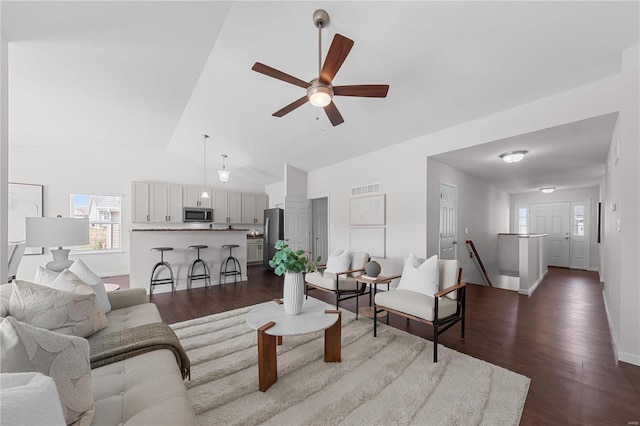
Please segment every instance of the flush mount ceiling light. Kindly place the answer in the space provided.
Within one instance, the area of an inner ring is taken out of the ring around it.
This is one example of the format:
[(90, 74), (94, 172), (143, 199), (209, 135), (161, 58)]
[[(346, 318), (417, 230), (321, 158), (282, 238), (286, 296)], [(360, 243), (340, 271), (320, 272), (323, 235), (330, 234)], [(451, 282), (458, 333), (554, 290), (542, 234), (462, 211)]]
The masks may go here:
[(226, 154), (222, 154), (222, 169), (218, 170), (217, 172), (219, 176), (219, 178), (222, 183), (226, 183), (229, 179), (230, 171), (226, 170), (225, 165), (225, 160), (228, 156)]
[(543, 187), (545, 188), (540, 188), (540, 191), (547, 194), (552, 193), (556, 190), (556, 187)]
[(499, 157), (500, 158), (507, 163), (516, 163), (522, 160), (524, 156), (529, 152), (525, 150), (519, 150), (517, 151), (512, 151), (501, 154)]
[(206, 189), (206, 145), (207, 139), (210, 137), (206, 134), (203, 134), (203, 156), (204, 172), (203, 174), (204, 178), (203, 185), (203, 189), (201, 194), (201, 198), (205, 198), (206, 199), (210, 198), (208, 191)]

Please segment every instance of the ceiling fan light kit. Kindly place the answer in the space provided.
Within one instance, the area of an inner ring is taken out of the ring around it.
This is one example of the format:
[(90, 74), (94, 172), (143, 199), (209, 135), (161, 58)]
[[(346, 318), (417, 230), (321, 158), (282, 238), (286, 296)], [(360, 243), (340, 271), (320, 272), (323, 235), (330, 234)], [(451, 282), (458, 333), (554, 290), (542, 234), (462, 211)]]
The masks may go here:
[(318, 9), (313, 14), (313, 23), (318, 29), (318, 77), (307, 82), (258, 62), (253, 65), (252, 70), (294, 85), (306, 89), (307, 94), (272, 114), (276, 117), (282, 117), (308, 102), (314, 106), (323, 108), (333, 126), (337, 126), (345, 121), (333, 101), (333, 96), (347, 96), (385, 98), (389, 90), (389, 85), (365, 85), (333, 86), (332, 81), (342, 65), (354, 44), (353, 40), (336, 33), (331, 44), (323, 65), (322, 60), (322, 29), (329, 24), (329, 15), (324, 9)]
[(334, 93), (330, 85), (323, 84), (316, 79), (314, 79), (311, 85), (307, 90), (307, 96), (310, 102), (313, 106), (320, 107), (324, 107), (330, 104), (332, 100)]

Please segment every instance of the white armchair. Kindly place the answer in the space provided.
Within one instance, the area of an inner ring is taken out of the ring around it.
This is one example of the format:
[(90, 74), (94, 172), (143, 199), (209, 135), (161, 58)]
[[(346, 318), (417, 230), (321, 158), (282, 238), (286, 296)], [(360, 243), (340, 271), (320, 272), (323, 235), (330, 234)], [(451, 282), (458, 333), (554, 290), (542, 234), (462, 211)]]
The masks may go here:
[(336, 309), (338, 309), (339, 302), (356, 297), (356, 319), (358, 316), (358, 296), (367, 293), (367, 286), (363, 283), (358, 283), (355, 277), (364, 274), (364, 267), (370, 258), (369, 253), (359, 252), (349, 252), (350, 262), (348, 269), (340, 272), (326, 272), (322, 273), (318, 272), (308, 273), (305, 276), (305, 297), (308, 297), (309, 290), (315, 289), (335, 294), (336, 298)]
[[(433, 326), (434, 362), (437, 362), (437, 356), (438, 336), (456, 323), (461, 321), (461, 339), (464, 340), (465, 315), (465, 283), (461, 281), (462, 270), (457, 260), (438, 260), (439, 278), (439, 291), (435, 293), (433, 297), (415, 291), (398, 289), (376, 294), (374, 301), (374, 312), (386, 311), (410, 319)], [(374, 336), (377, 336), (377, 322), (376, 315), (374, 315)]]

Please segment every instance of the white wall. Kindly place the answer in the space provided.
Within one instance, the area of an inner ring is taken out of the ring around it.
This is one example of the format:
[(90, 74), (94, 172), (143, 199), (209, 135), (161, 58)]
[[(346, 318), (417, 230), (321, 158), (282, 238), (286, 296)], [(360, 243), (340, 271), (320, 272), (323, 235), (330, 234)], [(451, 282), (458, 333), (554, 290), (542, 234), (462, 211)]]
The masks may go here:
[[(636, 46), (623, 52), (620, 94), (620, 111), (609, 152), (605, 177), (605, 190), (603, 208), (604, 219), (605, 275), (604, 297), (611, 324), (619, 360), (640, 365), (640, 261), (640, 168), (640, 109), (638, 93), (640, 93), (640, 48)], [(615, 204), (615, 211), (611, 208)]]
[[(71, 258), (81, 257), (89, 267), (101, 276), (128, 274), (130, 270), (129, 257), (129, 231), (131, 227), (131, 181), (152, 181), (172, 183), (183, 185), (202, 185), (202, 165), (164, 151), (112, 151), (107, 148), (102, 152), (78, 150), (55, 150), (35, 149), (12, 146), (10, 152), (9, 181), (44, 185), (43, 202), (44, 216), (54, 216), (58, 214), (69, 217), (69, 193), (76, 192), (122, 195), (122, 253), (70, 255)], [(211, 179), (208, 183), (216, 189), (260, 193), (264, 192), (265, 187), (244, 181), (232, 174), (227, 184)], [(38, 265), (45, 265), (51, 258), (49, 251), (45, 249), (45, 255), (24, 256), (18, 271), (18, 277), (24, 279), (32, 279)], [(207, 172), (207, 176), (217, 176), (214, 168)]]
[(0, 283), (5, 283), (8, 275), (8, 168), (8, 53), (8, 46), (6, 40), (0, 36), (0, 139), (0, 278)]
[[(514, 212), (517, 206), (527, 206), (532, 203), (541, 203), (590, 200), (590, 219), (589, 236), (590, 258), (590, 270), (600, 271), (600, 256), (599, 254), (600, 246), (597, 242), (597, 209), (600, 198), (598, 187), (586, 187), (584, 188), (559, 189), (550, 194), (545, 194), (539, 191), (529, 193), (515, 194), (511, 195), (511, 211)], [(511, 214), (511, 232), (515, 232), (514, 214)]]
[(285, 186), (284, 181), (280, 181), (265, 187), (265, 191), (268, 196), (269, 202), (269, 208), (276, 208), (274, 207), (284, 208), (284, 190)]
[(307, 198), (307, 173), (299, 169), (288, 164), (284, 164), (284, 169), (285, 197)]
[[(464, 278), (471, 283), (483, 284), (486, 282), (481, 271), (473, 259), (471, 259), (465, 241), (472, 240), (489, 275), (493, 276), (499, 274), (498, 257), (498, 233), (504, 233), (509, 232), (509, 194), (475, 178), (429, 157), (427, 164), (427, 256), (438, 254), (439, 246), (439, 229), (440, 183), (448, 183), (457, 187), (457, 224), (458, 258), (463, 269)], [(469, 234), (464, 234), (466, 228)]]

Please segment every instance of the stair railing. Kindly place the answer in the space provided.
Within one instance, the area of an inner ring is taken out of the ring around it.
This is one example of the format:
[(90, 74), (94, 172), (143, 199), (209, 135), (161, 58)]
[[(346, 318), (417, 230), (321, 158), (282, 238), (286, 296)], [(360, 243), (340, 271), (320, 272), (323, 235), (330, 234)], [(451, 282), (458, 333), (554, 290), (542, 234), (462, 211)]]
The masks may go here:
[(477, 250), (476, 249), (474, 244), (472, 240), (466, 240), (466, 245), (472, 249), (469, 252), (471, 258), (475, 257), (475, 258), (477, 262), (489, 287), (493, 287), (491, 280), (485, 268)]

